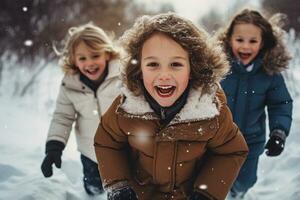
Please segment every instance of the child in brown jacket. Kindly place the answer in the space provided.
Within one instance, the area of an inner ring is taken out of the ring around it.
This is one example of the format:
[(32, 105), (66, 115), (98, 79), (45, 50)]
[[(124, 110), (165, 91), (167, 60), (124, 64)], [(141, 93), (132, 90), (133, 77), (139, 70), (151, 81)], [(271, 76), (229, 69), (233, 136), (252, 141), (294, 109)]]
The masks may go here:
[(108, 193), (108, 200), (139, 199), (143, 200), (178, 199), (202, 200), (211, 199), (224, 199), (236, 177), (247, 155), (248, 148), (237, 126), (233, 123), (231, 114), (226, 104), (226, 98), (218, 83), (227, 72), (229, 67), (225, 57), (220, 48), (214, 44), (209, 43), (205, 32), (199, 29), (189, 21), (174, 14), (167, 13), (154, 16), (144, 16), (138, 19), (132, 28), (125, 33), (121, 39), (127, 55), (122, 73), (124, 86), (122, 91), (122, 95), (117, 98), (103, 117), (95, 136), (95, 149), (103, 184)]

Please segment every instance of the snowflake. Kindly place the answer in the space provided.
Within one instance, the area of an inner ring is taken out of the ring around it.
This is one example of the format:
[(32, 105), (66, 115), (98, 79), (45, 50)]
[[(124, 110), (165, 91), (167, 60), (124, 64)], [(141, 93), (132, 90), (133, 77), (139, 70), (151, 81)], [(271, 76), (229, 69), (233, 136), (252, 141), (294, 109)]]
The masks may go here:
[(24, 43), (25, 46), (29, 46), (28, 47), (33, 45), (33, 41), (28, 39), (29, 40), (25, 40)]

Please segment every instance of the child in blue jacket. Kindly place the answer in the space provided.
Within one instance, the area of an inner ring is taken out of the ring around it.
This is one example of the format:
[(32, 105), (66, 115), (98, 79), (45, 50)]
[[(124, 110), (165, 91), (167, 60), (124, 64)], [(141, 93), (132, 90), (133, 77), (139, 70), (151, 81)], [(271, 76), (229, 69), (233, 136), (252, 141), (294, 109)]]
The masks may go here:
[[(291, 58), (282, 42), (282, 36), (283, 32), (279, 27), (265, 19), (259, 12), (246, 9), (235, 16), (227, 30), (218, 35), (218, 38), (221, 42), (231, 64), (231, 72), (221, 83), (227, 97), (228, 104), (233, 115), (234, 121), (239, 127), (245, 138), (249, 148), (249, 154), (231, 190), (231, 196), (243, 198), (246, 192), (254, 185), (257, 180), (257, 169), (259, 157), (265, 149), (268, 156), (276, 156), (280, 155), (284, 148), (286, 138), (289, 133), (292, 120), (292, 99), (287, 89), (281, 72), (287, 68), (288, 62)], [(266, 145), (266, 115), (265, 108), (267, 108), (270, 134)]]

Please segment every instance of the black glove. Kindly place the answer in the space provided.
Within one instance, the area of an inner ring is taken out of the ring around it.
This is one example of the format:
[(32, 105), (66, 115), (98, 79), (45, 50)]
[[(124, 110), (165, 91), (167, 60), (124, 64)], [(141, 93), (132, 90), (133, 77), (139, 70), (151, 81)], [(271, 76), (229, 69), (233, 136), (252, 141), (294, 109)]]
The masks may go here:
[(119, 189), (117, 189), (113, 190), (109, 192), (108, 192), (107, 196), (107, 200), (138, 200), (137, 196), (133, 189), (127, 186)]
[(265, 147), (266, 150), (267, 148), (266, 155), (269, 156), (277, 156), (281, 154), (281, 153), (284, 149), (285, 142), (286, 138), (286, 136), (285, 132), (279, 129), (275, 129), (271, 132), (270, 137), (270, 138), (267, 143)]
[(54, 163), (57, 168), (60, 168), (61, 166), (61, 158), (62, 152), (65, 146), (62, 142), (56, 141), (52, 140), (54, 141), (48, 141), (46, 144), (46, 155), (41, 166), (41, 168), (42, 172), (45, 177), (51, 177), (53, 173), (52, 168), (52, 164)]
[(196, 191), (195, 191), (189, 196), (188, 200), (211, 200), (209, 198), (200, 193)]

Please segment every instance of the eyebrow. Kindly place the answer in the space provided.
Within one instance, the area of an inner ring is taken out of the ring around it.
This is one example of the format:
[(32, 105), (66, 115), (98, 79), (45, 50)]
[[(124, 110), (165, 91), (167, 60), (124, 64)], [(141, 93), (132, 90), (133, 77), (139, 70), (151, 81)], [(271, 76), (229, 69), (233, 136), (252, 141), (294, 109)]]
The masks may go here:
[[(184, 57), (180, 56), (175, 56), (171, 58), (173, 59), (177, 59), (188, 60)], [(143, 59), (144, 60), (148, 60), (154, 59), (158, 58), (154, 56), (150, 56)]]
[[(242, 38), (243, 40), (244, 37), (240, 35), (234, 36), (237, 38)], [(258, 39), (258, 37), (252, 37), (249, 39)]]

